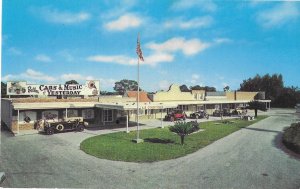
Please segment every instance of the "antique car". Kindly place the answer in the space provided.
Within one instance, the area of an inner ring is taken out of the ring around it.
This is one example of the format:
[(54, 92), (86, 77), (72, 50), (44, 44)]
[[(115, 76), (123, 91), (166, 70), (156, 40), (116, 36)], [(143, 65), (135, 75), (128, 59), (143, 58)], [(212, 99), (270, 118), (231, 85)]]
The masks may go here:
[(217, 109), (213, 112), (212, 116), (216, 117), (227, 116), (231, 116), (231, 114), (230, 109), (226, 109), (226, 108), (222, 110)]
[(42, 132), (44, 132), (48, 135), (51, 135), (55, 133), (66, 131), (79, 131), (79, 132), (83, 131), (88, 124), (87, 122), (84, 122), (82, 117), (70, 117), (72, 118), (67, 118), (60, 121), (51, 121), (51, 122), (44, 119), (45, 120), (39, 120), (35, 123), (34, 128)]
[(179, 109), (176, 109), (172, 111), (167, 114), (164, 119), (166, 121), (173, 121), (171, 122), (175, 121), (180, 120), (185, 120), (187, 116), (186, 115), (183, 111)]
[(204, 118), (209, 119), (209, 115), (203, 110), (201, 110), (196, 112), (195, 112), (191, 114), (190, 113), (190, 118), (196, 119), (200, 119)]
[(11, 93), (22, 94), (26, 92), (26, 89), (23, 87), (17, 82), (13, 82), (12, 84), (11, 82), (11, 87), (8, 88), (9, 93)]

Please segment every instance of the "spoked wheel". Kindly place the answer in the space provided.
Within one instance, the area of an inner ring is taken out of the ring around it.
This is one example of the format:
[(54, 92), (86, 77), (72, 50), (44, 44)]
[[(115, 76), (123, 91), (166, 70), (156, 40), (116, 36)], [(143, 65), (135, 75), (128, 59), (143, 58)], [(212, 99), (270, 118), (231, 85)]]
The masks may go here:
[(49, 128), (46, 130), (46, 134), (49, 135), (53, 135), (54, 133), (54, 132), (53, 128)]
[(78, 125), (77, 130), (77, 131), (81, 132), (84, 131), (84, 126), (82, 125)]

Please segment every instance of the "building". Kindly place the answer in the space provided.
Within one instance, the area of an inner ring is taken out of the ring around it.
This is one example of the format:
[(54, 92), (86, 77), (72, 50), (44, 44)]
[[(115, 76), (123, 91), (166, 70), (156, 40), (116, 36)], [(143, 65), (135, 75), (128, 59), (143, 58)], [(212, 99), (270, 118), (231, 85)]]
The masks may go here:
[[(60, 99), (47, 97), (41, 98), (36, 98), (32, 97), (26, 98), (10, 98), (2, 99), (1, 108), (1, 118), (3, 123), (5, 123), (12, 132), (17, 133), (23, 130), (29, 130), (34, 129), (34, 121), (41, 119), (45, 119), (49, 121), (59, 121), (69, 117), (83, 117), (84, 121), (88, 122), (90, 126), (100, 127), (114, 125), (136, 120), (137, 111), (137, 104), (136, 99), (137, 95), (137, 91), (127, 91), (124, 96), (117, 95), (115, 96), (92, 96), (84, 98), (77, 98), (69, 97)], [(210, 115), (216, 109), (220, 109), (227, 108), (232, 109), (245, 106), (249, 102), (253, 100), (258, 100), (264, 102), (269, 109), (271, 100), (265, 100), (263, 92), (242, 92), (238, 91), (228, 92), (207, 92), (203, 90), (193, 90), (190, 92), (181, 92), (179, 85), (173, 84), (168, 91), (162, 91), (149, 95), (143, 91), (140, 92), (139, 114), (141, 119), (161, 119), (168, 113), (174, 109), (182, 109), (187, 114), (200, 110), (206, 110)]]

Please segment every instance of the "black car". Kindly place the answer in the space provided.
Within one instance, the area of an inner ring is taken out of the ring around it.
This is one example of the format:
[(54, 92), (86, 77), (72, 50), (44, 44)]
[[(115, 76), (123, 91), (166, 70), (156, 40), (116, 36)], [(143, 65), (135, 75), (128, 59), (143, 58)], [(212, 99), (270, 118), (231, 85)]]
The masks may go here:
[(217, 117), (226, 116), (231, 116), (231, 114), (230, 109), (227, 109), (219, 110), (218, 109), (213, 112), (213, 116)]
[(203, 110), (201, 110), (196, 112), (195, 112), (191, 114), (190, 113), (190, 118), (196, 119), (200, 119), (204, 118), (209, 119), (209, 115)]
[(88, 124), (87, 122), (83, 122), (83, 118), (81, 117), (74, 117), (72, 118), (68, 118), (62, 121), (55, 122), (51, 122), (44, 120), (40, 120), (36, 122), (35, 127), (36, 129), (46, 133), (47, 135), (51, 135), (58, 132), (68, 131), (75, 130), (80, 132), (83, 131)]

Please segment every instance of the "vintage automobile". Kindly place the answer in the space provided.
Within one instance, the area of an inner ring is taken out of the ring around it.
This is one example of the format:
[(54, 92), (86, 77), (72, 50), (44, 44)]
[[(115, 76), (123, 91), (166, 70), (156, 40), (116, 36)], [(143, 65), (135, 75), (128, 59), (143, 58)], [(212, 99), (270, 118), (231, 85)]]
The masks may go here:
[(167, 114), (164, 119), (166, 121), (173, 121), (171, 122), (175, 121), (180, 120), (185, 120), (187, 116), (186, 115), (183, 111), (179, 109), (176, 109), (172, 111)]
[(200, 119), (204, 118), (209, 119), (209, 115), (203, 110), (201, 110), (196, 112), (195, 112), (191, 114), (190, 113), (190, 118), (196, 119)]
[(51, 135), (58, 132), (68, 131), (75, 130), (80, 132), (83, 131), (88, 124), (87, 122), (84, 122), (82, 117), (70, 117), (72, 118), (67, 118), (60, 121), (51, 121), (51, 122), (44, 119), (36, 121), (34, 126), (35, 128), (36, 129), (42, 132), (44, 132), (48, 135)]
[(8, 88), (9, 93), (11, 93), (22, 94), (26, 92), (26, 89), (23, 87), (17, 82), (13, 82), (12, 84), (11, 82), (11, 87)]
[(217, 109), (213, 112), (212, 116), (216, 117), (227, 116), (231, 116), (231, 114), (230, 109), (226, 109), (226, 108), (222, 110)]

